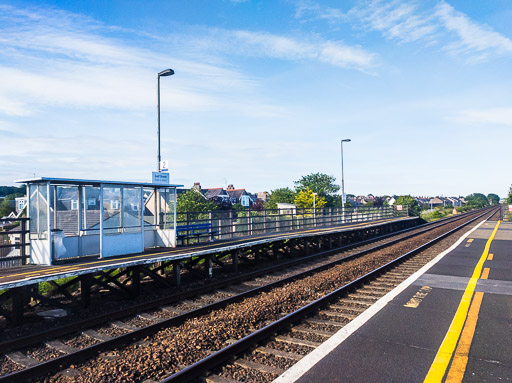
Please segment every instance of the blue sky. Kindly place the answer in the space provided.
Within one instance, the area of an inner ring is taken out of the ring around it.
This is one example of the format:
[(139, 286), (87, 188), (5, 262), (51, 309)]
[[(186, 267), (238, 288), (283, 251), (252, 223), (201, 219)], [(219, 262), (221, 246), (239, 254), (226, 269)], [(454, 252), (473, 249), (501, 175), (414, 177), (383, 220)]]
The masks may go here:
[(219, 187), (231, 184), (255, 192), (289, 186), (303, 175), (319, 171), (340, 178), (340, 138), (353, 139), (344, 148), (346, 193), (359, 194), (465, 195), (476, 192), (506, 195), (510, 184), (512, 129), (512, 3), (508, 1), (259, 1), (199, 0), (177, 1), (10, 1), (0, 4), (0, 185), (12, 184), (14, 180), (36, 176), (137, 181), (148, 181), (156, 167), (156, 72), (172, 67), (177, 74), (161, 79), (161, 123), (162, 157), (170, 162), (171, 181), (190, 187), (196, 181), (204, 187)]

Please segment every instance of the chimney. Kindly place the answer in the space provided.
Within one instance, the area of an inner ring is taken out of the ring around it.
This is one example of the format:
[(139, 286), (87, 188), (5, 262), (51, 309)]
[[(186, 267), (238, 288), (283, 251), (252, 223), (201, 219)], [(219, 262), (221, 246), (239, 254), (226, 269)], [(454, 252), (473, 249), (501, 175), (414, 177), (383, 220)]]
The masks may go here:
[(226, 190), (234, 190), (234, 186), (231, 184), (229, 185), (228, 185)]
[(193, 190), (194, 189), (198, 191), (202, 190), (201, 189), (201, 187), (200, 182), (195, 182), (193, 186)]

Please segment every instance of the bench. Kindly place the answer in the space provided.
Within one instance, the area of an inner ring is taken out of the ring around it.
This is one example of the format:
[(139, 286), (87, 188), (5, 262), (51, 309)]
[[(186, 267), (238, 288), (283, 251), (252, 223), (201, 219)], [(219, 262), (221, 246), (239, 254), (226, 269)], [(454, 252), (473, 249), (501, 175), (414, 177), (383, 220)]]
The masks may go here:
[(197, 238), (198, 243), (201, 236), (209, 236), (211, 241), (215, 240), (214, 239), (214, 235), (218, 233), (212, 230), (212, 223), (206, 223), (202, 224), (194, 224), (179, 226), (176, 227), (177, 240), (181, 240), (183, 246), (186, 238), (188, 243), (188, 238), (192, 236)]

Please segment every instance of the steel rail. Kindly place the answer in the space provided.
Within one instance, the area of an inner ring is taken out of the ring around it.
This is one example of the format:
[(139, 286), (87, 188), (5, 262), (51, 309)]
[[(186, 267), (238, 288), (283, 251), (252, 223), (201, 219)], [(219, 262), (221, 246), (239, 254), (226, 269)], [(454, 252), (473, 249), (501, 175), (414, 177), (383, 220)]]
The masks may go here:
[[(162, 380), (160, 383), (169, 383), (188, 382), (193, 379), (201, 377), (214, 368), (244, 352), (256, 344), (270, 337), (274, 334), (280, 331), (323, 307), (333, 300), (345, 294), (360, 285), (368, 282), (372, 280), (377, 276), (401, 263), (419, 252), (424, 250), (458, 230), (489, 213), (486, 212), (416, 248), (378, 268), (354, 280), (318, 299), (243, 338), (201, 360), (170, 376)], [(489, 216), (490, 217), (495, 214), (494, 210)]]
[[(18, 382), (36, 378), (50, 373), (58, 369), (94, 356), (105, 350), (116, 348), (135, 341), (165, 328), (179, 325), (191, 318), (205, 314), (213, 310), (220, 309), (231, 303), (236, 302), (285, 283), (305, 276), (361, 256), (373, 251), (375, 251), (406, 239), (440, 227), (454, 221), (445, 221), (443, 225), (439, 225), (424, 229), (417, 233), (413, 233), (406, 238), (402, 238), (376, 246), (320, 266), (273, 282), (264, 286), (258, 287), (200, 308), (188, 312), (156, 323), (90, 346), (86, 347), (75, 352), (42, 362), (22, 370), (11, 373), (7, 375), (0, 376), (0, 382)], [(484, 212), (463, 225), (464, 226), (485, 215), (488, 212)], [(331, 249), (322, 253), (323, 255), (330, 253), (342, 251), (339, 249)], [(321, 253), (314, 254), (310, 258), (318, 257)], [(304, 257), (300, 260), (302, 261), (310, 257)], [(457, 217), (456, 221), (462, 218)], [(279, 264), (281, 269), (283, 264)], [(353, 245), (361, 245), (358, 243)]]

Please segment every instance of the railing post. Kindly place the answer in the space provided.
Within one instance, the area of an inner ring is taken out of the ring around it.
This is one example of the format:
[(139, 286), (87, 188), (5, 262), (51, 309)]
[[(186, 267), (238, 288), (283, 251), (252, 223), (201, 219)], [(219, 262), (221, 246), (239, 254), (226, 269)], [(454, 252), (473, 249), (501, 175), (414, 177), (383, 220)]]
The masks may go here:
[(247, 210), (248, 224), (249, 234), (251, 237), (252, 233), (252, 220), (251, 211), (249, 210)]
[(233, 238), (236, 231), (236, 229), (233, 215), (233, 211), (231, 209), (229, 212), (229, 217), (231, 238)]
[(22, 265), (24, 265), (27, 263), (26, 260), (26, 221), (22, 219), (21, 223), (21, 227), (20, 248), (20, 254), (23, 258), (22, 259)]
[[(189, 221), (189, 213), (187, 210), (186, 215), (186, 223), (188, 229)], [(189, 244), (189, 232), (187, 229), (186, 242), (188, 246)]]

